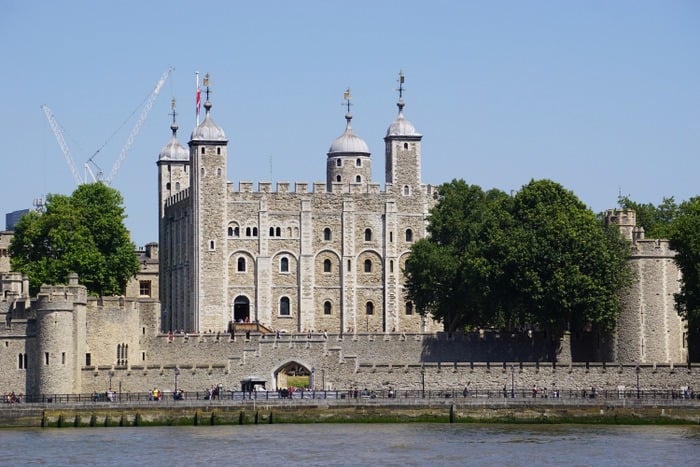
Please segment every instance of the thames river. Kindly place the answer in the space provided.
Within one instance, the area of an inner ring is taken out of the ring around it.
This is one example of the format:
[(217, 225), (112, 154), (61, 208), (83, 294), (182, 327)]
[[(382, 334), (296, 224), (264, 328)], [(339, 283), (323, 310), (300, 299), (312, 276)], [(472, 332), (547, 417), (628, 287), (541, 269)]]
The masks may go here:
[(376, 465), (422, 466), (426, 465), (581, 466), (696, 466), (700, 460), (700, 426), (523, 425), (417, 424), (338, 424), (159, 427), (73, 428), (49, 429), (1, 429), (0, 465), (149, 466), (159, 465), (174, 466), (269, 465), (279, 466)]

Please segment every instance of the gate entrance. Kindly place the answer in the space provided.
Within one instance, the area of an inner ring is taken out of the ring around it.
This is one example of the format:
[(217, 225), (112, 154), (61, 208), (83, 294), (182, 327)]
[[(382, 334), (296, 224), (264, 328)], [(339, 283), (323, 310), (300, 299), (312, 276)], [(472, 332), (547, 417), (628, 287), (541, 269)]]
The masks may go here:
[(234, 301), (233, 314), (233, 318), (234, 322), (250, 322), (250, 303), (248, 298), (244, 296), (237, 296)]
[(290, 387), (307, 389), (310, 388), (310, 381), (311, 371), (303, 365), (295, 361), (291, 361), (280, 367), (274, 374), (277, 389), (290, 388)]

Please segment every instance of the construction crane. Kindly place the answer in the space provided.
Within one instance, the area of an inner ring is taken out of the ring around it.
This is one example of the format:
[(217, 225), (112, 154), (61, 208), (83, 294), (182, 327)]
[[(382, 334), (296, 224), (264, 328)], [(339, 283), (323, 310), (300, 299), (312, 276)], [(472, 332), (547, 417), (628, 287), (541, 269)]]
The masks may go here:
[(173, 69), (171, 66), (160, 78), (144, 107), (138, 119), (118, 157), (106, 181), (109, 186), (116, 175), (125, 159), (128, 152), (133, 144), (157, 97), (160, 91)]
[(63, 153), (67, 163), (72, 173), (77, 185), (84, 183), (75, 166), (72, 155), (66, 143), (61, 130), (56, 121), (50, 108), (46, 105), (42, 105), (41, 108), (43, 110), (52, 129), (59, 145)]
[[(158, 95), (173, 69), (171, 66), (163, 73), (152, 92), (148, 98), (135, 125), (131, 131), (124, 146), (118, 156), (107, 179), (103, 181), (103, 172), (94, 160), (95, 156), (100, 152), (101, 148), (96, 151), (87, 161), (84, 165), (85, 171), (85, 176), (81, 177), (77, 170), (72, 156), (63, 136), (61, 129), (49, 107), (45, 105), (41, 106), (46, 116), (77, 184), (88, 183), (88, 173), (93, 181), (102, 181), (109, 186), (116, 175), (130, 150)], [(94, 172), (89, 165), (91, 164), (98, 170)]]

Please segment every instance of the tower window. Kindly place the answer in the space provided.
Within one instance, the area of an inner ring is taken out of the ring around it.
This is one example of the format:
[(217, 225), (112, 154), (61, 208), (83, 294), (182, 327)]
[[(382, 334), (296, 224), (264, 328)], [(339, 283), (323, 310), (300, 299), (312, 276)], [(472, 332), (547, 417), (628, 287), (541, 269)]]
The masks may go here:
[(406, 196), (410, 195), (410, 187), (408, 185), (404, 185), (403, 190), (403, 194)]
[(340, 175), (336, 175), (336, 182), (341, 182), (341, 180), (342, 180)]
[(372, 240), (372, 231), (370, 228), (366, 228), (364, 232), (364, 240), (368, 242)]
[(369, 273), (372, 272), (372, 262), (370, 259), (366, 259), (364, 262), (364, 271), (365, 273)]
[(282, 236), (281, 235), (281, 228), (279, 227), (278, 226), (275, 230), (275, 235), (278, 237)]
[(250, 237), (251, 235), (251, 229), (250, 227), (246, 227), (245, 234), (246, 237)]
[(245, 258), (241, 257), (237, 259), (237, 271), (240, 272), (245, 272), (246, 270), (246, 262)]
[(408, 228), (410, 229), (406, 229), (405, 234), (406, 243), (407, 242), (413, 242), (413, 234), (412, 229)]
[(170, 190), (171, 186), (170, 182), (169, 182), (167, 183), (166, 184), (166, 189), (169, 190)]
[(228, 232), (228, 237), (233, 237), (233, 227), (230, 227), (229, 225), (228, 229), (227, 234)]
[(390, 268), (390, 272), (393, 273), (394, 271), (394, 261), (392, 260), (390, 260), (389, 264)]
[(360, 158), (357, 158), (356, 161), (356, 167), (360, 167), (362, 166), (362, 162)]
[(221, 148), (219, 147), (217, 147), (217, 155), (220, 155), (221, 153)]
[(330, 301), (326, 301), (325, 303), (324, 301), (324, 314), (327, 315), (331, 315), (332, 313), (332, 305)]
[(290, 301), (288, 297), (282, 297), (280, 298), (279, 307), (279, 315), (282, 316), (291, 316)]
[(233, 231), (234, 238), (235, 237), (240, 237), (240, 228), (237, 226), (236, 226)]
[(330, 273), (331, 271), (331, 263), (330, 259), (325, 259), (323, 262), (323, 272), (326, 273)]
[(269, 235), (270, 237), (274, 237), (274, 227), (270, 227), (269, 231)]
[(331, 229), (327, 227), (327, 228), (324, 229), (323, 234), (323, 239), (326, 241), (330, 241), (331, 239)]
[(361, 183), (362, 179), (360, 175), (357, 175), (356, 178), (356, 183)]
[(373, 315), (374, 313), (374, 306), (372, 302), (367, 302), (366, 305), (366, 314), (369, 315)]
[(409, 146), (408, 143), (404, 143), (404, 149), (408, 149)]
[(209, 243), (209, 250), (211, 251), (215, 250), (215, 242), (214, 240), (210, 240)]
[(412, 315), (413, 313), (413, 303), (409, 301), (405, 305), (405, 314), (408, 315)]
[(254, 237), (257, 237), (258, 235), (258, 231), (257, 227), (253, 227), (253, 233), (252, 233)]
[(222, 172), (221, 168), (217, 168), (217, 176), (220, 177), (221, 177)]
[(205, 149), (203, 146), (201, 149), (201, 154), (205, 154)]
[(341, 167), (342, 165), (342, 160), (340, 159), (336, 159), (336, 165), (337, 167)]
[(289, 272), (289, 260), (287, 257), (283, 257), (280, 261), (280, 271), (283, 272)]
[(149, 280), (140, 280), (139, 283), (139, 290), (140, 296), (151, 297), (152, 288), (151, 285), (151, 281)]

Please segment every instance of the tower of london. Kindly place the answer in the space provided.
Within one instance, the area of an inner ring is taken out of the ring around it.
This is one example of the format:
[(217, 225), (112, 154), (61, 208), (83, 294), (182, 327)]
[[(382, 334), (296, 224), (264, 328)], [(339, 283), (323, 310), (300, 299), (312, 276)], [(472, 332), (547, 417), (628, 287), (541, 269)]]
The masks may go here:
[(214, 121), (208, 88), (204, 120), (192, 131), (188, 151), (177, 141), (177, 125), (173, 117), (172, 139), (161, 151), (158, 162), (160, 216), (159, 229), (161, 290), (164, 330), (206, 331), (226, 329), (237, 322), (256, 322), (273, 329), (290, 332), (317, 330), (341, 334), (347, 332), (423, 332), (435, 325), (424, 320), (404, 297), (402, 272), (412, 243), (426, 235), (426, 218), (433, 201), (432, 187), (421, 182), (421, 135), (404, 115), (403, 79), (401, 75), (396, 117), (385, 132), (385, 189), (372, 178), (372, 157), (364, 140), (352, 131), (349, 89), (345, 95), (347, 106), (345, 129), (326, 152), (326, 182), (302, 183), (239, 182), (238, 187), (226, 180), (228, 157), (228, 137)]

